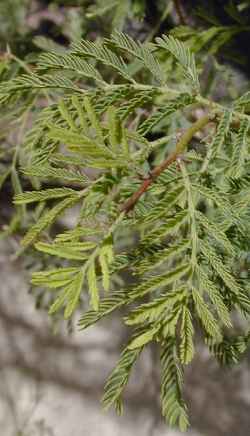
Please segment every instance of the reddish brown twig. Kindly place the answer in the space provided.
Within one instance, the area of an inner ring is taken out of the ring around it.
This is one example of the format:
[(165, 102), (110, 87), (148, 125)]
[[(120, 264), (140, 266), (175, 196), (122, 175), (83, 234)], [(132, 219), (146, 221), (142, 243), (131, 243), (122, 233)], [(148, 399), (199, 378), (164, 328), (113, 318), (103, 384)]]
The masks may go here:
[(122, 205), (121, 210), (127, 213), (132, 210), (137, 202), (143, 194), (147, 191), (150, 186), (159, 175), (168, 168), (169, 165), (177, 160), (177, 159), (182, 153), (186, 148), (188, 144), (196, 132), (200, 130), (211, 121), (212, 118), (211, 115), (205, 115), (199, 119), (188, 129), (184, 133), (179, 140), (176, 145), (175, 151), (160, 164), (154, 168), (148, 176), (142, 183), (138, 190)]

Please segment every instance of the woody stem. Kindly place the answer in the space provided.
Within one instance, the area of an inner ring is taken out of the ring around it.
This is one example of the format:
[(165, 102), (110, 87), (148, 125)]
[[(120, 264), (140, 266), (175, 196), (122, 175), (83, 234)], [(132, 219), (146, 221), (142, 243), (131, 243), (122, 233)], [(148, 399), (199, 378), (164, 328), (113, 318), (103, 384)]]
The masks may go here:
[(195, 134), (204, 127), (213, 119), (214, 115), (208, 114), (198, 119), (191, 127), (186, 130), (177, 143), (175, 149), (162, 163), (155, 167), (143, 182), (137, 191), (122, 205), (121, 210), (127, 213), (132, 210), (137, 202), (140, 198), (149, 188), (159, 175), (168, 168), (168, 166), (177, 160), (177, 159), (186, 149), (189, 143)]

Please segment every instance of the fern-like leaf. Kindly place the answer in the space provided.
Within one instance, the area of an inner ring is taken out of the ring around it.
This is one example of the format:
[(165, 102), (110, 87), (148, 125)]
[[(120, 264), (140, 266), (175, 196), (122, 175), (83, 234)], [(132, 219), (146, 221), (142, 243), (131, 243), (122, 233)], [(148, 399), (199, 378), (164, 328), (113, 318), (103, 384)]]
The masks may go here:
[(72, 207), (79, 199), (79, 195), (74, 195), (67, 198), (62, 201), (55, 206), (51, 209), (43, 214), (39, 219), (29, 230), (25, 236), (22, 241), (22, 245), (25, 247), (31, 244), (35, 241), (42, 231), (52, 224), (60, 214), (70, 207)]
[(181, 430), (185, 431), (189, 425), (186, 406), (182, 397), (181, 390), (182, 376), (180, 368), (177, 361), (175, 350), (175, 344), (173, 338), (169, 337), (162, 346), (161, 355), (161, 393), (162, 413), (171, 426), (178, 424)]
[(180, 336), (181, 334), (180, 351), (180, 359), (183, 364), (188, 364), (193, 359), (194, 353), (194, 346), (193, 341), (194, 329), (193, 327), (191, 314), (189, 309), (185, 306), (183, 306), (182, 310), (181, 321)]
[(112, 405), (119, 401), (123, 390), (126, 385), (127, 385), (130, 373), (133, 366), (138, 358), (142, 348), (137, 348), (133, 350), (126, 348), (123, 352), (115, 368), (109, 377), (104, 388), (104, 395), (102, 401), (105, 409), (107, 409)]
[(65, 303), (65, 307), (64, 316), (67, 320), (72, 314), (76, 308), (78, 304), (84, 280), (84, 271), (82, 268), (75, 276), (73, 279), (64, 289), (59, 295), (51, 306), (49, 310), (49, 314), (51, 315), (58, 311)]
[(238, 179), (243, 175), (245, 167), (245, 161), (247, 157), (247, 134), (249, 130), (250, 124), (248, 120), (244, 119), (241, 123), (239, 131), (236, 138), (235, 144), (233, 150), (232, 158), (229, 170), (229, 174), (232, 178), (237, 179)]
[(101, 75), (97, 69), (90, 63), (72, 54), (66, 55), (60, 55), (57, 53), (47, 53), (40, 56), (39, 61), (38, 68), (41, 70), (68, 70), (73, 72), (78, 75), (92, 79), (93, 79), (101, 86), (106, 85)]
[(138, 131), (139, 134), (144, 136), (156, 126), (160, 121), (174, 113), (178, 110), (182, 108), (187, 106), (193, 102), (193, 97), (188, 94), (183, 94), (179, 96), (179, 97), (172, 101), (170, 100), (167, 104), (162, 107), (158, 109), (139, 126)]
[(115, 53), (108, 48), (102, 44), (98, 42), (91, 42), (86, 40), (82, 40), (82, 41), (78, 43), (74, 43), (72, 46), (72, 53), (78, 56), (87, 57), (93, 58), (112, 68), (125, 79), (130, 82), (135, 82), (129, 73), (129, 71), (123, 59), (115, 54)]
[(162, 38), (158, 37), (156, 39), (157, 45), (162, 48), (170, 52), (176, 59), (182, 67), (184, 75), (192, 82), (193, 86), (196, 90), (199, 90), (199, 82), (198, 75), (196, 67), (194, 55), (183, 43), (176, 39), (171, 35), (167, 36), (165, 34)]
[(165, 80), (165, 75), (160, 66), (158, 61), (154, 56), (152, 52), (153, 51), (148, 44), (137, 42), (132, 38), (129, 35), (116, 31), (111, 35), (111, 42), (118, 48), (126, 51), (136, 58), (140, 60), (142, 63), (152, 74), (159, 82), (160, 84), (164, 84)]
[(212, 313), (209, 309), (207, 305), (199, 291), (194, 288), (192, 290), (192, 295), (195, 307), (197, 311), (200, 320), (208, 334), (209, 335), (216, 339), (217, 341), (221, 340), (221, 332), (217, 322)]
[(200, 288), (204, 290), (208, 295), (215, 308), (222, 323), (228, 327), (232, 327), (229, 311), (223, 299), (223, 297), (215, 285), (209, 278), (207, 274), (202, 267), (198, 267), (198, 276)]
[(220, 258), (216, 253), (212, 246), (207, 243), (207, 242), (203, 240), (201, 241), (200, 242), (200, 246), (202, 253), (216, 273), (219, 275), (226, 285), (233, 293), (237, 295), (240, 291), (240, 287), (237, 283), (235, 279), (225, 266)]
[(34, 202), (46, 201), (51, 199), (55, 199), (59, 198), (76, 196), (77, 192), (77, 191), (74, 190), (69, 188), (51, 188), (53, 189), (49, 189), (40, 191), (31, 191), (29, 192), (27, 191), (21, 194), (16, 195), (14, 198), (14, 203), (17, 204), (26, 204)]

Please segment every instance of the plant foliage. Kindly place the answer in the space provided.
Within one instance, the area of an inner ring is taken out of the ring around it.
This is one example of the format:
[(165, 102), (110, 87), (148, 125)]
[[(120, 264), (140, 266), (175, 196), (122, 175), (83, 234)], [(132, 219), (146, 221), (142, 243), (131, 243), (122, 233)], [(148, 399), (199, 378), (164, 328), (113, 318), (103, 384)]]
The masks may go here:
[[(236, 363), (246, 348), (250, 336), (246, 329), (239, 334), (234, 315), (238, 311), (245, 320), (250, 315), (249, 282), (241, 277), (242, 260), (249, 249), (243, 238), (249, 231), (250, 186), (249, 175), (249, 117), (245, 104), (250, 101), (247, 93), (229, 108), (205, 98), (200, 92), (199, 73), (193, 51), (179, 39), (167, 34), (149, 44), (136, 41), (126, 34), (116, 31), (105, 40), (74, 42), (66, 54), (51, 51), (40, 56), (36, 70), (3, 83), (0, 88), (0, 101), (3, 107), (10, 107), (18, 101), (27, 106), (27, 96), (37, 99), (45, 92), (50, 103), (40, 110), (22, 145), (25, 154), (20, 169), (33, 188), (23, 193), (17, 178), (14, 203), (20, 208), (36, 207), (33, 222), (29, 219), (27, 232), (21, 242), (22, 250), (33, 244), (45, 258), (58, 259), (57, 266), (33, 273), (32, 284), (51, 290), (50, 315), (63, 311), (66, 320), (86, 306), (86, 292), (90, 307), (80, 316), (79, 327), (85, 329), (121, 307), (126, 309), (125, 323), (134, 331), (116, 367), (106, 383), (103, 403), (106, 408), (114, 404), (120, 410), (122, 393), (137, 358), (146, 346), (156, 342), (160, 357), (162, 414), (172, 426), (178, 424), (183, 431), (188, 427), (188, 413), (182, 394), (183, 370), (192, 360), (196, 351), (196, 332), (200, 330), (209, 348), (221, 363)], [(55, 224), (60, 216), (73, 207), (77, 214), (76, 227), (57, 234)], [(117, 287), (117, 279), (121, 273), (127, 275), (131, 284)], [(194, 121), (190, 115), (197, 104), (203, 114)], [(151, 137), (160, 125), (166, 133), (155, 139)], [(45, 188), (45, 182), (56, 179), (60, 184)], [(194, 138), (204, 145), (194, 150)], [(121, 239), (125, 232), (127, 243)], [(133, 68), (135, 61), (139, 67)]]

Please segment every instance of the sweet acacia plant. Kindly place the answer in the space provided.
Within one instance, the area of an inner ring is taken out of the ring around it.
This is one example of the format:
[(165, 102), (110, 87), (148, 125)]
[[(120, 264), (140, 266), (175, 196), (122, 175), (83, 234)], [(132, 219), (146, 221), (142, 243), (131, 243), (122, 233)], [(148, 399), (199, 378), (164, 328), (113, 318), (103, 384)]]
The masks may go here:
[[(126, 308), (125, 324), (131, 328), (131, 339), (123, 351), (116, 367), (107, 380), (103, 401), (106, 408), (114, 404), (119, 412), (122, 406), (121, 396), (134, 364), (145, 347), (155, 341), (160, 355), (162, 414), (171, 425), (178, 425), (184, 431), (188, 426), (187, 409), (182, 395), (183, 369), (194, 359), (196, 334), (203, 337), (210, 351), (223, 364), (237, 363), (248, 344), (247, 320), (250, 313), (249, 284), (246, 273), (248, 267), (250, 202), (249, 149), (250, 117), (247, 112), (250, 102), (250, 92), (225, 105), (202, 96), (199, 80), (203, 64), (198, 56), (198, 67), (193, 53), (184, 43), (170, 35), (156, 38), (155, 42), (143, 44), (116, 30), (109, 39), (76, 42), (65, 52), (50, 51), (41, 55), (35, 70), (2, 84), (0, 91), (0, 101), (3, 106), (16, 105), (24, 108), (31, 104), (39, 112), (22, 145), (21, 171), (34, 188), (16, 194), (14, 202), (24, 215), (30, 210), (34, 211), (35, 223), (26, 218), (27, 231), (21, 243), (21, 252), (32, 245), (45, 259), (56, 259), (56, 267), (34, 272), (32, 278), (33, 285), (50, 290), (52, 297), (49, 314), (62, 313), (67, 320), (78, 310), (85, 310), (79, 319), (79, 327), (84, 330), (121, 307)], [(72, 208), (77, 215), (75, 227), (57, 232), (54, 224), (61, 215)], [(86, 309), (86, 293), (91, 307)], [(47, 102), (41, 110), (41, 100)], [(126, 278), (122, 286), (120, 276)], [(39, 203), (33, 210), (32, 203)]]

